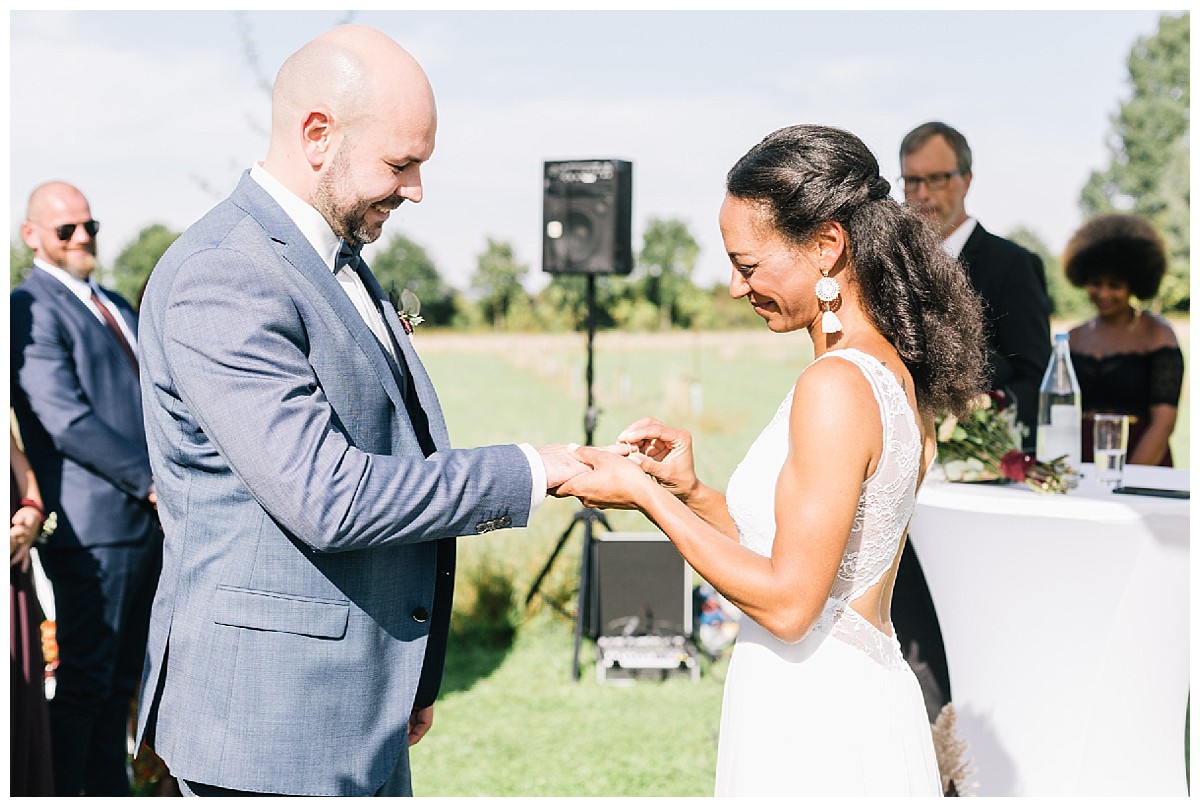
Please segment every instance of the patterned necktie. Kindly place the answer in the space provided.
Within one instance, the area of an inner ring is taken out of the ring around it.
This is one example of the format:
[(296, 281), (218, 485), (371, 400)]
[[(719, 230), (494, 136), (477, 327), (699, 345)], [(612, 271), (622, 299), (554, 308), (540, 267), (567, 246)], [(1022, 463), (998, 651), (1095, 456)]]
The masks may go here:
[(139, 372), (138, 360), (115, 318), (106, 305), (101, 300), (93, 287), (91, 291), (91, 301), (98, 310), (109, 330), (117, 341), (120, 347), (135, 370), (135, 374)]

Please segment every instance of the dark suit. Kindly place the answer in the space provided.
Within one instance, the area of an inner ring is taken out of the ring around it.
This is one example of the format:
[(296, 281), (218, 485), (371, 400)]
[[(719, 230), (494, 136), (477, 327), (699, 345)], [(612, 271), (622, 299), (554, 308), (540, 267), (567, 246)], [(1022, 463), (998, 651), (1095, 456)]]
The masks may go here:
[(1038, 256), (1014, 243), (989, 233), (978, 223), (961, 251), (960, 259), (967, 270), (972, 286), (984, 298), (987, 329), (987, 348), (992, 388), (1010, 391), (1017, 399), (1018, 419), (1031, 428), (1024, 445), (1029, 448), (1035, 445), (1039, 386), (1049, 361), (1052, 346), (1049, 321), (1051, 305), (1047, 292), (1043, 263)]
[[(147, 498), (152, 482), (144, 432), (138, 375), (111, 332), (90, 309), (60, 281), (38, 267), (10, 296), (12, 401), (27, 455), (37, 477), (47, 512), (57, 512), (57, 528), (38, 554), (53, 587), (60, 658), (51, 715), (57, 795), (128, 795), (129, 784), (125, 769), (127, 711), (138, 684), (157, 563), (157, 520)], [(135, 335), (137, 318), (129, 304), (112, 291), (105, 291)]]
[[(1049, 319), (1050, 305), (1041, 258), (1018, 245), (989, 233), (978, 222), (961, 250), (960, 259), (967, 270), (972, 286), (984, 300), (988, 363), (991, 369), (991, 388), (1003, 390), (1016, 398), (1018, 419), (1030, 428), (1023, 447), (1031, 451), (1035, 443), (1039, 386), (1051, 353)], [(932, 692), (928, 678), (922, 681), (932, 722), (938, 708), (951, 699), (950, 679), (937, 616), (912, 541), (905, 544), (893, 591), (892, 613), (894, 628), (904, 651), (911, 656), (913, 641), (919, 647), (918, 659), (929, 666), (929, 673), (941, 692)]]

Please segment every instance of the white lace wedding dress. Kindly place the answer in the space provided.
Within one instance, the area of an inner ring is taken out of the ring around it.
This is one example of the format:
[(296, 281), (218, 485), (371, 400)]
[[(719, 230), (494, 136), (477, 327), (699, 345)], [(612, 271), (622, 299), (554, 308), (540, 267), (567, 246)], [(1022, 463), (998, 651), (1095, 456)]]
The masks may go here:
[[(914, 507), (922, 450), (917, 422), (898, 380), (876, 359), (857, 350), (834, 350), (818, 360), (838, 358), (856, 363), (870, 382), (880, 409), (883, 427), (883, 451), (876, 470), (863, 485), (854, 524), (835, 583), (820, 619), (798, 643), (786, 644), (744, 615), (732, 655), (724, 690), (716, 780), (716, 795), (942, 795), (929, 724), (918, 682), (905, 661), (896, 638), (880, 631), (851, 608), (850, 603), (881, 579), (896, 558)], [(788, 450), (790, 392), (730, 479), (726, 498), (743, 546), (769, 557), (775, 533), (775, 487)], [(837, 461), (836, 436), (830, 436), (828, 460)]]

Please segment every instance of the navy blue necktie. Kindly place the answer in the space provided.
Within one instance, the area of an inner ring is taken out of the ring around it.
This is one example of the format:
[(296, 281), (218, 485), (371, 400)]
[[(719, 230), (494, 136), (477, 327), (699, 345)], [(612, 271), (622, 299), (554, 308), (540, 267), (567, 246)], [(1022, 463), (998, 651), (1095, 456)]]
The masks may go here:
[[(428, 419), (417, 397), (411, 381), (407, 363), (401, 350), (397, 349), (394, 355), (385, 350), (385, 355), (394, 371), (398, 371), (396, 379), (419, 441), (426, 456), (435, 452), (436, 448), (430, 435)], [(362, 260), (360, 255), (361, 245), (351, 246), (343, 238), (335, 260), (335, 273), (345, 266), (358, 273), (362, 266)]]
[(338, 252), (335, 260), (335, 273), (344, 267), (348, 267), (357, 273), (361, 264), (361, 245), (353, 246), (343, 239), (340, 244)]

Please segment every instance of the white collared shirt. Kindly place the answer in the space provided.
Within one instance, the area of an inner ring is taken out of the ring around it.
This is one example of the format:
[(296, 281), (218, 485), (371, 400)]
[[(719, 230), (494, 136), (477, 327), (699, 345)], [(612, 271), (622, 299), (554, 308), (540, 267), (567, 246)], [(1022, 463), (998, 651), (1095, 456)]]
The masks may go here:
[[(279, 205), (306, 238), (330, 270), (334, 271), (341, 240), (320, 212), (297, 196), (269, 173), (257, 160), (250, 169), (250, 175)], [(395, 357), (387, 329), (376, 306), (358, 273), (344, 267), (335, 276), (364, 320), (388, 352)], [(518, 445), (528, 461), (532, 478), (531, 515), (546, 496), (547, 481), (544, 463), (531, 445), (523, 443)]]
[(39, 258), (34, 258), (35, 265), (65, 285), (93, 314), (107, 328), (107, 322), (95, 305), (92, 299), (93, 292), (112, 315), (133, 352), (138, 356), (137, 340), (122, 314), (103, 290), (92, 280), (80, 280), (61, 268), (52, 265)]
[(362, 318), (384, 348), (395, 358), (390, 336), (380, 313), (358, 273), (344, 266), (340, 271), (335, 269), (337, 256), (342, 240), (335, 234), (323, 215), (309, 204), (302, 200), (267, 172), (257, 161), (251, 168), (250, 175), (281, 207), (306, 238), (336, 278)]
[(943, 248), (949, 255), (957, 260), (960, 256), (962, 250), (977, 224), (977, 220), (972, 217), (967, 217), (963, 223), (944, 239), (943, 244)]

